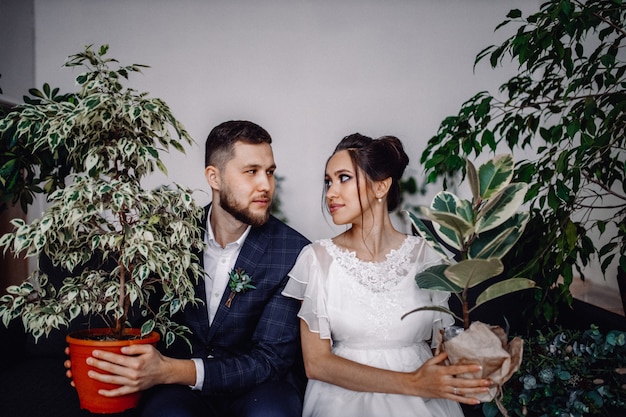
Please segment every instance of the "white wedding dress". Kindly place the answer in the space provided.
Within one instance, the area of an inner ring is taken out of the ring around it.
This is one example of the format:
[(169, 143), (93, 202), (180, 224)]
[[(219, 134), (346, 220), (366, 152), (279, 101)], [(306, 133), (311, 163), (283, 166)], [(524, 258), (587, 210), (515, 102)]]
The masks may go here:
[[(442, 260), (420, 237), (408, 236), (399, 249), (391, 251), (384, 262), (363, 262), (354, 253), (341, 249), (329, 239), (320, 240), (304, 248), (289, 275), (290, 279), (283, 294), (303, 301), (299, 314), (313, 332), (319, 333), (321, 338), (331, 339), (334, 354), (360, 363), (397, 371), (413, 371), (432, 356), (430, 341), (438, 330), (453, 323), (451, 315), (433, 311), (414, 312), (401, 320), (403, 315), (417, 307), (434, 305), (447, 306), (448, 293), (418, 289), (414, 279), (416, 273)], [(383, 393), (356, 392), (317, 380), (309, 380), (305, 395), (303, 417), (449, 417), (464, 416), (459, 405), (453, 401)]]

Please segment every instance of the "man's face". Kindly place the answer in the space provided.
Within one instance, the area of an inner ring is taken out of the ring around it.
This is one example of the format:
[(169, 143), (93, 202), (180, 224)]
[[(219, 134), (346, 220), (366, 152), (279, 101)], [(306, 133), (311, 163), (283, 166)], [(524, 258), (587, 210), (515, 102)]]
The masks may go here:
[(223, 170), (220, 174), (219, 205), (227, 212), (241, 222), (255, 226), (263, 225), (269, 218), (271, 204), (275, 188), (275, 181), (274, 172), (276, 167), (271, 146), (265, 143), (261, 144), (249, 144), (238, 142), (234, 145), (234, 157), (226, 163)]

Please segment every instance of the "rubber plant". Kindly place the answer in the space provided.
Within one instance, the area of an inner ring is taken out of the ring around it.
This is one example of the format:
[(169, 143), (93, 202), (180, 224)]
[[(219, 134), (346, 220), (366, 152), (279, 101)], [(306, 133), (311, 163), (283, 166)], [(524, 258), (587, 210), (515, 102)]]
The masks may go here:
[(474, 67), (485, 63), (492, 68), (511, 64), (518, 72), (501, 85), (498, 92), (481, 91), (467, 100), (456, 114), (445, 118), (421, 155), (429, 182), (444, 181), (444, 188), (465, 169), (464, 160), (469, 157), (510, 150), (520, 162), (515, 179), (530, 184), (527, 196), (530, 216), (525, 233), (504, 261), (511, 276), (520, 275), (532, 278), (543, 289), (533, 293), (534, 299), (525, 300), (530, 310), (526, 322), (554, 323), (563, 304), (571, 304), (570, 284), (577, 275), (585, 280), (585, 268), (595, 257), (604, 274), (626, 269), (626, 65), (623, 52), (626, 39), (626, 3), (621, 0), (550, 0), (540, 5), (539, 10), (525, 14), (514, 8), (497, 27), (512, 30), (513, 34), (501, 43), (487, 47), (477, 55)]
[[(442, 191), (436, 195), (429, 207), (417, 206), (409, 215), (416, 230), (444, 259), (445, 263), (431, 267), (416, 276), (416, 283), (422, 288), (452, 292), (458, 297), (462, 306), (462, 318), (448, 308), (444, 310), (458, 319), (465, 329), (469, 328), (471, 311), (490, 300), (517, 291), (534, 287), (534, 280), (518, 277), (498, 281), (481, 292), (470, 306), (468, 290), (502, 274), (504, 269), (501, 259), (516, 243), (524, 230), (529, 214), (518, 210), (523, 201), (528, 188), (526, 183), (511, 183), (514, 171), (514, 162), (511, 154), (497, 156), (485, 163), (477, 170), (471, 162), (467, 161), (467, 177), (472, 195), (472, 200), (463, 199), (448, 191)], [(461, 261), (455, 262), (451, 253), (444, 248), (440, 241), (445, 243), (460, 255)], [(434, 228), (434, 234), (422, 220), (430, 220)]]
[[(140, 72), (143, 65), (111, 67), (117, 60), (105, 57), (109, 46), (103, 45), (97, 51), (90, 46), (70, 57), (64, 66), (87, 68), (76, 79), (81, 89), (69, 101), (43, 96), (36, 103), (20, 105), (0, 120), (0, 135), (10, 132), (26, 151), (46, 151), (52, 154), (65, 153), (68, 162), (75, 170), (67, 184), (51, 193), (47, 207), (41, 216), (30, 223), (17, 219), (12, 222), (16, 230), (1, 237), (0, 247), (30, 257), (47, 256), (54, 265), (70, 272), (59, 289), (50, 284), (45, 273), (36, 271), (20, 285), (7, 288), (8, 294), (0, 298), (0, 317), (5, 326), (13, 319), (21, 319), (25, 328), (37, 338), (67, 324), (80, 313), (104, 316), (118, 338), (122, 335), (129, 309), (138, 307), (146, 319), (141, 329), (142, 336), (157, 328), (169, 345), (189, 329), (170, 320), (171, 316), (190, 303), (198, 302), (192, 286), (202, 273), (195, 250), (202, 247), (199, 219), (203, 210), (194, 203), (192, 191), (176, 185), (148, 190), (142, 188), (141, 180), (157, 169), (168, 173), (158, 153), (171, 148), (184, 152), (183, 142), (192, 143), (191, 138), (165, 102), (129, 88), (124, 88), (120, 82), (133, 72)], [(151, 295), (161, 294), (158, 307), (150, 305)]]
[[(490, 402), (501, 390), (501, 385), (509, 379), (521, 363), (523, 342), (517, 337), (509, 343), (505, 332), (500, 328), (492, 328), (480, 322), (471, 323), (470, 314), (475, 308), (494, 299), (513, 292), (534, 287), (535, 282), (522, 276), (502, 280), (496, 279), (505, 271), (501, 259), (516, 243), (523, 231), (529, 216), (527, 212), (517, 210), (523, 202), (528, 187), (526, 183), (511, 182), (514, 172), (514, 161), (510, 154), (496, 156), (477, 169), (467, 160), (467, 177), (471, 194), (471, 200), (461, 198), (448, 191), (442, 191), (436, 195), (429, 207), (418, 206), (409, 215), (415, 229), (443, 258), (444, 263), (430, 267), (416, 275), (416, 283), (420, 288), (454, 293), (460, 299), (462, 307), (462, 318), (447, 308), (430, 306), (418, 308), (406, 314), (424, 310), (437, 310), (451, 314), (464, 324), (462, 334), (452, 338), (454, 328), (446, 330), (441, 348), (447, 351), (451, 362), (468, 361), (480, 362), (483, 366), (483, 373), (478, 376), (491, 378), (498, 387), (479, 399)], [(470, 300), (469, 290), (490, 280), (496, 281), (480, 293), (475, 300)], [(421, 219), (431, 220), (433, 228), (432, 232)], [(443, 242), (453, 249), (453, 253), (446, 250), (440, 242)], [(454, 261), (454, 252), (460, 253), (460, 261)]]

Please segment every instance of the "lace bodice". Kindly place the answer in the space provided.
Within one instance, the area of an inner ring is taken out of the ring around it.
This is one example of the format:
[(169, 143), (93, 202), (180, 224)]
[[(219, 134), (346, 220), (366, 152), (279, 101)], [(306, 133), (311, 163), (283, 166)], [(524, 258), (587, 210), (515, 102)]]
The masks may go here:
[(282, 294), (303, 300), (299, 316), (306, 321), (311, 331), (319, 332), (321, 337), (331, 339), (335, 342), (368, 343), (377, 343), (394, 340), (400, 345), (431, 339), (434, 321), (440, 323), (441, 315), (432, 311), (426, 311), (410, 315), (402, 319), (403, 314), (421, 306), (447, 305), (448, 293), (418, 289), (414, 277), (417, 272), (441, 262), (439, 255), (422, 239), (414, 236), (408, 236), (399, 248), (390, 252), (383, 262), (368, 262), (358, 259), (355, 253), (340, 248), (329, 239), (320, 240), (304, 248), (290, 274), (291, 279)]
[(394, 249), (386, 255), (386, 260), (381, 262), (374, 262), (364, 261), (358, 258), (355, 253), (341, 248), (334, 244), (331, 239), (320, 240), (320, 243), (336, 261), (346, 271), (348, 275), (352, 276), (362, 285), (366, 287), (373, 292), (385, 292), (396, 286), (407, 274), (411, 266), (411, 258), (410, 254), (417, 242), (417, 241), (407, 237), (398, 249)]

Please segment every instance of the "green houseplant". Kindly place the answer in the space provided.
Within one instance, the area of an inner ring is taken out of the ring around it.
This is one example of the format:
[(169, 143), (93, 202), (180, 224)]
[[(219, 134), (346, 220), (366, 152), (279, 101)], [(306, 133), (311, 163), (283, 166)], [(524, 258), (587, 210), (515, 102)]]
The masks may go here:
[[(514, 172), (514, 163), (511, 154), (497, 156), (482, 165), (477, 170), (468, 159), (467, 168), (471, 200), (463, 199), (448, 191), (438, 193), (429, 207), (417, 206), (409, 215), (417, 232), (439, 253), (446, 262), (430, 267), (416, 275), (416, 283), (421, 288), (451, 292), (459, 298), (462, 306), (462, 317), (455, 315), (453, 311), (440, 307), (421, 307), (406, 314), (427, 309), (442, 310), (456, 317), (463, 325), (463, 333), (452, 338), (457, 328), (445, 329), (443, 341), (440, 345), (448, 354), (451, 363), (476, 362), (483, 364), (483, 373), (478, 377), (489, 377), (497, 385), (486, 394), (476, 397), (483, 401), (492, 401), (501, 391), (501, 387), (521, 364), (523, 341), (517, 337), (508, 342), (506, 333), (500, 328), (492, 328), (480, 322), (470, 323), (470, 312), (475, 308), (494, 299), (513, 292), (534, 287), (534, 281), (521, 277), (500, 280), (483, 290), (475, 300), (470, 299), (468, 290), (500, 276), (504, 269), (501, 259), (516, 243), (523, 231), (528, 218), (528, 213), (518, 211), (527, 190), (527, 184), (511, 182)], [(461, 256), (458, 262), (441, 246), (440, 241), (444, 242)], [(425, 225), (421, 218), (432, 221), (434, 232)]]
[[(46, 256), (53, 265), (66, 273), (62, 284), (50, 283), (46, 271), (36, 271), (20, 285), (7, 288), (8, 294), (0, 298), (0, 318), (6, 326), (13, 319), (21, 319), (24, 327), (37, 339), (55, 329), (65, 326), (81, 315), (99, 316), (108, 324), (110, 337), (117, 340), (127, 338), (126, 326), (131, 311), (143, 320), (140, 330), (133, 332), (145, 337), (157, 329), (167, 345), (188, 332), (186, 327), (173, 321), (171, 317), (190, 303), (195, 303), (194, 282), (203, 274), (195, 251), (202, 248), (200, 221), (203, 209), (195, 204), (191, 191), (176, 185), (149, 190), (142, 188), (141, 180), (157, 169), (167, 173), (158, 152), (172, 148), (184, 152), (181, 142), (193, 142), (164, 101), (122, 86), (121, 81), (131, 73), (140, 71), (141, 65), (110, 67), (116, 60), (105, 57), (108, 48), (105, 44), (96, 51), (90, 46), (80, 53), (70, 56), (65, 65), (69, 67), (84, 66), (87, 70), (76, 78), (81, 90), (66, 101), (41, 96), (37, 103), (20, 105), (0, 120), (0, 135), (12, 134), (23, 148), (55, 155), (63, 153), (73, 172), (68, 181), (49, 196), (49, 204), (41, 216), (29, 224), (19, 219), (14, 220), (15, 231), (0, 237), (0, 246), (26, 256)], [(81, 389), (77, 384), (82, 407)]]
[(554, 322), (562, 305), (571, 303), (570, 285), (576, 273), (584, 279), (583, 269), (594, 257), (599, 259), (603, 273), (615, 263), (626, 272), (626, 127), (626, 68), (623, 51), (626, 32), (626, 3), (620, 0), (552, 0), (543, 3), (538, 11), (525, 17), (519, 9), (511, 10), (498, 28), (515, 26), (515, 33), (501, 44), (488, 47), (478, 54), (475, 65), (486, 61), (493, 69), (508, 61), (518, 67), (517, 74), (501, 85), (499, 94), (480, 92), (465, 102), (457, 114), (442, 121), (436, 135), (431, 138), (421, 158), (431, 182), (443, 179), (444, 187), (464, 171), (464, 158), (509, 148), (515, 154), (525, 152), (516, 173), (516, 180), (531, 184), (526, 197), (530, 207), (530, 216), (524, 235), (503, 261), (507, 266), (505, 274), (532, 278), (541, 288), (527, 304), (532, 306), (527, 317), (528, 324), (534, 321)]
[[(416, 230), (447, 262), (427, 269), (416, 276), (416, 282), (420, 287), (451, 292), (459, 297), (462, 307), (462, 317), (457, 316), (452, 310), (445, 310), (463, 323), (464, 330), (470, 327), (470, 312), (484, 303), (501, 296), (517, 291), (534, 287), (534, 281), (521, 277), (512, 278), (498, 281), (482, 291), (475, 300), (470, 300), (468, 290), (503, 273), (504, 269), (501, 259), (517, 242), (523, 231), (529, 216), (527, 212), (518, 211), (527, 190), (527, 183), (511, 183), (514, 171), (513, 159), (511, 155), (502, 155), (489, 160), (477, 170), (471, 162), (467, 161), (468, 180), (472, 196), (471, 200), (463, 199), (448, 191), (443, 191), (437, 194), (429, 207), (418, 206), (409, 215)], [(439, 242), (444, 242), (458, 252), (461, 258), (458, 262), (454, 262), (449, 254)], [(421, 218), (431, 220), (434, 227), (435, 234), (425, 225)]]
[[(0, 212), (9, 205), (18, 205), (25, 214), (37, 195), (44, 193), (48, 195), (57, 189), (65, 185), (65, 180), (72, 170), (80, 167), (73, 167), (68, 160), (65, 148), (62, 146), (53, 150), (47, 146), (35, 148), (24, 140), (22, 136), (16, 134), (17, 125), (14, 124), (0, 133)], [(24, 103), (31, 105), (40, 105), (44, 102), (64, 102), (75, 103), (76, 99), (73, 93), (59, 94), (59, 88), (52, 88), (45, 82), (41, 90), (33, 88), (29, 90), (30, 96), (24, 96)], [(6, 108), (0, 113), (0, 117), (5, 117), (11, 108)]]
[[(538, 416), (565, 415), (575, 417), (581, 417), (589, 415), (622, 415), (626, 405), (626, 333), (615, 330), (602, 332), (596, 325), (584, 330), (561, 329), (557, 327), (543, 331), (536, 331), (534, 335), (527, 338), (524, 350), (525, 360), (511, 382), (504, 387), (503, 404), (510, 414), (516, 416)], [(484, 403), (483, 412), (486, 417), (494, 417), (500, 414), (493, 403)]]

